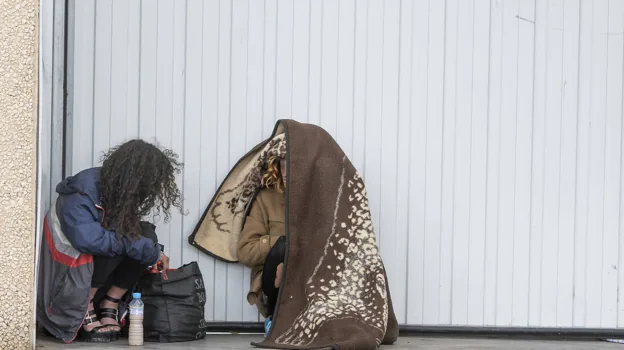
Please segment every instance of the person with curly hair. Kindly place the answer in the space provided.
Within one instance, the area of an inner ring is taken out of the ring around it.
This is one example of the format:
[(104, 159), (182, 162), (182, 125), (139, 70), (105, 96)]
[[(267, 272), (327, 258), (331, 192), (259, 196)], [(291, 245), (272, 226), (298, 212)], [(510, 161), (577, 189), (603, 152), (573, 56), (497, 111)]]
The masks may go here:
[(262, 179), (262, 187), (253, 202), (249, 214), (246, 218), (241, 234), (237, 249), (237, 255), (239, 262), (252, 269), (248, 297), (249, 304), (256, 304), (262, 314), (266, 317), (265, 324), (265, 335), (271, 329), (271, 318), (275, 309), (282, 277), (286, 246), (285, 237), (285, 203), (284, 194), (287, 177), (284, 159), (273, 156), (268, 159)]
[[(103, 157), (102, 167), (87, 169), (65, 179), (55, 187), (59, 197), (45, 219), (43, 243), (40, 262), (38, 308), (38, 321), (48, 332), (66, 341), (72, 341), (78, 332), (79, 339), (91, 342), (105, 342), (118, 339), (120, 331), (119, 305), (124, 295), (134, 286), (149, 267), (161, 265), (163, 269), (168, 269), (169, 259), (162, 251), (152, 225), (140, 220), (149, 215), (163, 215), (165, 220), (169, 220), (172, 206), (182, 211), (182, 197), (174, 177), (180, 173), (183, 165), (179, 162), (177, 154), (170, 150), (163, 150), (142, 140), (131, 140), (108, 151)], [(106, 286), (107, 290), (100, 290), (100, 294), (105, 295), (96, 307), (93, 301), (97, 291)]]

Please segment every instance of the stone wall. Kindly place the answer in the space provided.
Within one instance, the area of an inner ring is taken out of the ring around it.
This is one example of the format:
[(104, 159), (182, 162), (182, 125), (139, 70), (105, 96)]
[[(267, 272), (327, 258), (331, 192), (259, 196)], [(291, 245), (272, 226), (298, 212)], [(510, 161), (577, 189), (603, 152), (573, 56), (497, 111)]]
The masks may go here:
[(0, 258), (2, 270), (0, 274), (0, 349), (32, 349), (34, 290), (34, 246), (36, 211), (37, 88), (38, 16), (38, 0), (0, 0)]

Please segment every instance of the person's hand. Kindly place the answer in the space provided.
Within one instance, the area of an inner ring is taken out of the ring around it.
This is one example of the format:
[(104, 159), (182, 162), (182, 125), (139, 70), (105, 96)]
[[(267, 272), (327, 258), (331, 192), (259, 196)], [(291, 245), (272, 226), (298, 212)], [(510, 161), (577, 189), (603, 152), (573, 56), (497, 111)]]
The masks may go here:
[(275, 288), (279, 288), (280, 287), (283, 276), (283, 272), (284, 264), (282, 263), (280, 263), (277, 268), (276, 273), (275, 284)]
[(169, 268), (169, 264), (170, 260), (168, 256), (163, 252), (161, 252), (159, 262), (162, 262), (162, 268), (163, 270), (167, 270)]

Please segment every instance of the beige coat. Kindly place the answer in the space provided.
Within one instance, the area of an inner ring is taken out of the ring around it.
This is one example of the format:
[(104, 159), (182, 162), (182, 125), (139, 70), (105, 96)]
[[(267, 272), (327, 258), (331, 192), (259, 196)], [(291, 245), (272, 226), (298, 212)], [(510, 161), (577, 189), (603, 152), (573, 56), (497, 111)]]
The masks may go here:
[(251, 305), (256, 304), (261, 314), (266, 315), (266, 307), (263, 302), (262, 293), (262, 275), (265, 259), (277, 239), (285, 234), (284, 224), (285, 218), (285, 207), (284, 194), (274, 189), (265, 188), (260, 191), (253, 202), (251, 210), (246, 219), (238, 244), (237, 251), (237, 255), (239, 262), (252, 269), (250, 280), (250, 289), (246, 299)]

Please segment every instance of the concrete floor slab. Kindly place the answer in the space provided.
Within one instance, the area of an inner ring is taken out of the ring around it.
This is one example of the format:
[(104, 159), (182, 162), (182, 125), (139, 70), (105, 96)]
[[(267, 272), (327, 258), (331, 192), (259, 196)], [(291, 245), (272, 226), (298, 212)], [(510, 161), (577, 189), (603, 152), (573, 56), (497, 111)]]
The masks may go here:
[[(615, 349), (624, 350), (624, 345), (604, 342), (576, 341), (532, 340), (508, 339), (451, 338), (429, 337), (401, 337), (396, 345), (382, 347), (382, 349), (393, 350), (420, 349), (451, 350), (492, 350), (496, 349), (515, 350), (601, 350)], [(157, 343), (147, 343), (140, 349), (151, 350), (189, 350), (222, 349), (226, 350), (235, 349), (255, 349), (249, 342), (261, 340), (262, 336), (258, 335), (209, 334), (204, 340), (184, 343), (165, 344)], [(91, 349), (117, 349), (127, 347), (127, 340), (120, 340), (114, 343), (93, 345), (77, 342), (70, 344), (63, 344), (50, 337), (40, 336), (37, 345), (37, 349), (46, 350)]]

